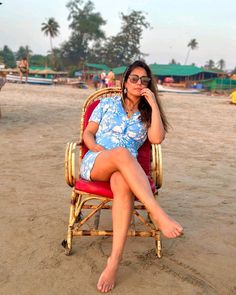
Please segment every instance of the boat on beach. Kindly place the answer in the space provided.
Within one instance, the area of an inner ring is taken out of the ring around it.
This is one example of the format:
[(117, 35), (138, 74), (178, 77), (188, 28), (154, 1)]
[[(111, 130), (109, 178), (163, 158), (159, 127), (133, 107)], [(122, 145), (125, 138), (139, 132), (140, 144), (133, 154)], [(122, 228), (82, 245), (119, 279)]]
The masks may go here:
[(52, 85), (53, 83), (53, 79), (48, 78), (36, 77), (28, 77), (27, 82), (25, 77), (22, 78), (22, 82), (20, 79), (20, 76), (11, 74), (7, 74), (6, 76), (6, 80), (7, 82), (20, 83), (25, 83), (39, 85)]
[(184, 89), (174, 88), (166, 86), (160, 85), (162, 84), (157, 84), (158, 91), (161, 92), (179, 93), (184, 94), (198, 94), (202, 92), (197, 89)]

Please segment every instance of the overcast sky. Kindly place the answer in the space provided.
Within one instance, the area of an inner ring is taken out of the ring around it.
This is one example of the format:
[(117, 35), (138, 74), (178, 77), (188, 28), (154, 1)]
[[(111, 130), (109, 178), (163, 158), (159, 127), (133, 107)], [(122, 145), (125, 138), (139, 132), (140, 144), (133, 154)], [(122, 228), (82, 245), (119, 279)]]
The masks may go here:
[[(146, 60), (149, 64), (154, 62), (163, 64), (168, 63), (173, 57), (177, 62), (184, 63), (187, 51), (187, 45), (190, 40), (194, 38), (199, 42), (199, 49), (191, 51), (188, 63), (195, 63), (199, 66), (203, 66), (210, 58), (216, 62), (221, 59), (225, 60), (227, 69), (233, 69), (236, 65), (236, 0), (230, 0), (221, 1), (217, 0), (199, 0), (195, 1), (183, 0), (174, 1), (146, 0), (120, 0), (116, 1), (106, 0), (92, 0), (95, 6), (95, 12), (100, 12), (102, 16), (108, 23), (103, 27), (107, 37), (115, 35), (120, 31), (121, 25), (120, 12), (128, 14), (133, 10), (140, 10), (144, 12), (147, 20), (152, 25), (152, 30), (145, 30), (143, 36), (141, 43), (141, 51), (148, 54)], [(69, 10), (65, 7), (68, 0), (1, 0), (0, 11), (0, 48), (7, 44), (14, 51), (18, 50), (19, 46), (29, 45), (34, 54), (46, 54), (50, 47), (49, 40), (41, 31), (41, 24), (51, 17), (54, 17), (60, 26), (60, 35), (53, 40), (54, 46), (58, 46), (68, 39), (70, 35), (70, 31), (68, 27), (69, 23), (67, 19)]]

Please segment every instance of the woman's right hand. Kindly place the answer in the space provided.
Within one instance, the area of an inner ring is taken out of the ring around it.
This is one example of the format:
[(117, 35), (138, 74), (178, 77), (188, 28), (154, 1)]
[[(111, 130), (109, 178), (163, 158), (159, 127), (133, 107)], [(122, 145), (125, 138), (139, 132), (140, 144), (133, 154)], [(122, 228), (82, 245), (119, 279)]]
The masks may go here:
[(94, 152), (98, 152), (106, 149), (101, 145), (97, 144), (95, 144), (90, 150)]

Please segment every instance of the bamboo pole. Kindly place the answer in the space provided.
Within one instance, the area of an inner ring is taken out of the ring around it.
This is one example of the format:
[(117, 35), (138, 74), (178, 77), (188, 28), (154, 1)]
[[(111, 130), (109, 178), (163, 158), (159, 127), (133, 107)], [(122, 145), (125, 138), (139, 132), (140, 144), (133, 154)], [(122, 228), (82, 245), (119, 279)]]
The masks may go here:
[(140, 221), (145, 225), (148, 230), (152, 231), (154, 230), (155, 232), (156, 228), (155, 227), (152, 223), (148, 223), (135, 209), (133, 213), (134, 214), (135, 214)]
[(68, 171), (68, 157), (69, 143), (67, 143), (65, 153), (65, 164), (64, 162), (65, 169), (65, 178), (68, 185), (70, 185)]
[(69, 143), (68, 158), (68, 169), (69, 181), (71, 187), (72, 185), (72, 177), (71, 172), (72, 168), (71, 157), (71, 149), (73, 142), (71, 142)]
[[(78, 230), (74, 229), (73, 232), (73, 236), (113, 236), (113, 231), (111, 230)], [(150, 232), (144, 231), (139, 231), (129, 230), (127, 234), (127, 236), (132, 237), (155, 237), (155, 231)]]

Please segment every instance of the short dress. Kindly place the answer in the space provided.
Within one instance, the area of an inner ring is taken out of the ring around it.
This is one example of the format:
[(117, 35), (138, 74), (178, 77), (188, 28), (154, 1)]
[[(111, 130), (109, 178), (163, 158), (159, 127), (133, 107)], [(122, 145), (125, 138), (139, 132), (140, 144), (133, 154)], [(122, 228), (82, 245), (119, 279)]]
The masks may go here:
[[(122, 97), (118, 96), (113, 97), (103, 98), (94, 110), (89, 120), (90, 121), (96, 122), (99, 126), (95, 139), (97, 144), (102, 145), (105, 149), (109, 150), (113, 149), (117, 147), (123, 147), (127, 148), (134, 157), (137, 157), (138, 150), (142, 145), (145, 141), (147, 137), (147, 131), (146, 124), (140, 121), (140, 112), (138, 111), (133, 114), (129, 119), (123, 107), (121, 98)], [(80, 174), (83, 179), (90, 180), (90, 173), (93, 167), (96, 157), (103, 151), (95, 152), (89, 150), (85, 155), (82, 160), (80, 168)]]

